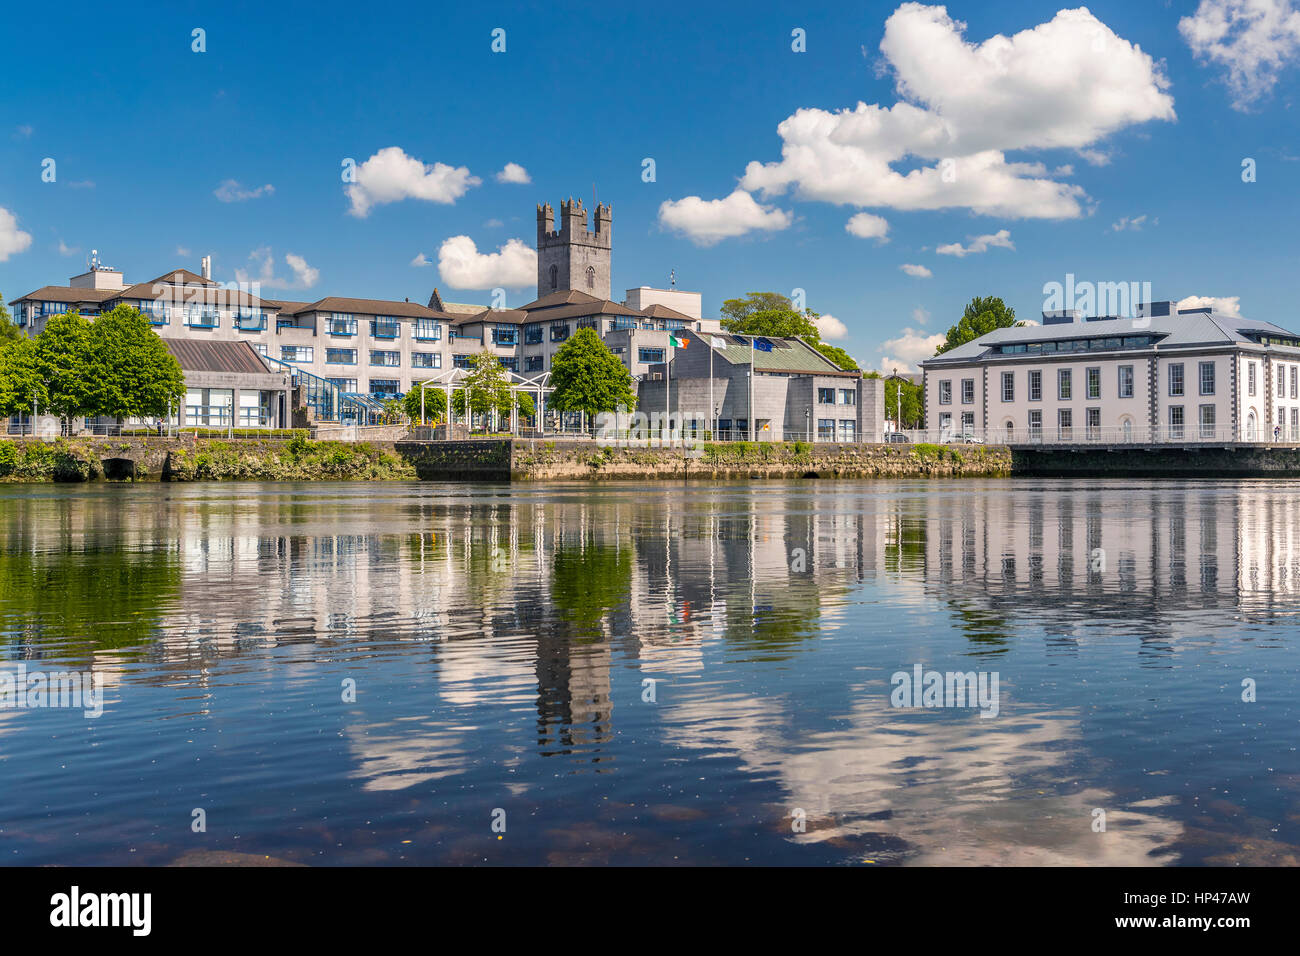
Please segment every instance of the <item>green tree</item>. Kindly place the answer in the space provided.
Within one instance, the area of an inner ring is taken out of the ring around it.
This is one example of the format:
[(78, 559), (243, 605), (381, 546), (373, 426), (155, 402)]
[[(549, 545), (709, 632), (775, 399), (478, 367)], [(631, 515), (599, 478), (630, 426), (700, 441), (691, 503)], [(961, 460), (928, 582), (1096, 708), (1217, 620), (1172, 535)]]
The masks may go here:
[[(410, 421), (422, 424), (442, 422), (446, 416), (446, 399), (445, 386), (440, 383), (435, 383), (422, 390), (420, 386), (425, 383), (416, 383), (406, 394), (403, 399), (404, 410)], [(420, 422), (422, 393), (424, 409), (425, 421)]]
[(35, 341), (26, 335), (12, 341), (0, 341), (0, 415), (7, 417), (16, 414), (33, 412), (33, 401), (39, 409), (46, 407), (44, 383), (37, 364)]
[(86, 364), (93, 377), (88, 384), (90, 412), (119, 419), (162, 417), (180, 406), (185, 396), (184, 376), (180, 366), (145, 317), (135, 308), (122, 305), (98, 317), (90, 326), (87, 340), (91, 357)]
[(65, 420), (94, 413), (93, 391), (95, 384), (94, 379), (100, 368), (91, 351), (91, 321), (74, 311), (50, 317), (36, 339), (35, 354), (36, 368), (46, 388), (44, 408)]
[(9, 312), (0, 295), (0, 343), (10, 342), (25, 337), (23, 331), (12, 320)]
[[(885, 403), (884, 412), (885, 418), (892, 420), (897, 414), (901, 419), (900, 427), (907, 428), (918, 427), (922, 417), (921, 385), (905, 378), (895, 378), (885, 377)], [(866, 377), (877, 378), (882, 377), (879, 373), (873, 372)]]
[(945, 342), (938, 347), (935, 354), (941, 354), (997, 329), (1010, 327), (1021, 323), (1016, 322), (1014, 309), (1007, 306), (1000, 297), (974, 297), (965, 307), (962, 318), (948, 330)]
[(546, 405), (560, 412), (585, 412), (589, 419), (600, 412), (612, 412), (622, 407), (630, 410), (636, 407), (636, 397), (630, 372), (593, 329), (582, 327), (556, 353), (553, 359), (550, 383), (554, 389)]
[(801, 312), (795, 310), (789, 298), (780, 293), (770, 292), (750, 292), (743, 298), (726, 300), (720, 310), (722, 317), (720, 324), (723, 330), (735, 334), (770, 337), (801, 337), (824, 356), (841, 368), (848, 370), (860, 370), (858, 363), (843, 349), (823, 342), (816, 321), (821, 315), (808, 308)]

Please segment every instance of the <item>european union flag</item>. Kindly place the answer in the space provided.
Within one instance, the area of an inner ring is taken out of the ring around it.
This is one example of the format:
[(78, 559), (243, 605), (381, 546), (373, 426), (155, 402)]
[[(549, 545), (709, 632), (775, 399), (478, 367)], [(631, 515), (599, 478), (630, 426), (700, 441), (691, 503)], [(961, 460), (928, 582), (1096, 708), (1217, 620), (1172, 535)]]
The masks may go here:
[(755, 338), (753, 341), (754, 348), (760, 351), (769, 352), (773, 351), (773, 346), (771, 342), (765, 339), (759, 338)]

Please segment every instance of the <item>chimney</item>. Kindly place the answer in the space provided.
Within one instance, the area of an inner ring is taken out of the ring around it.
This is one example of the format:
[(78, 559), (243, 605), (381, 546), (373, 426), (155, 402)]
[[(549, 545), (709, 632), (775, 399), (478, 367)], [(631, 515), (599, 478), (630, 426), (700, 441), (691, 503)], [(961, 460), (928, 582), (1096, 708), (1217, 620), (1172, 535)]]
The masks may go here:
[(211, 280), (211, 256), (204, 256), (201, 260), (201, 276), (206, 280)]

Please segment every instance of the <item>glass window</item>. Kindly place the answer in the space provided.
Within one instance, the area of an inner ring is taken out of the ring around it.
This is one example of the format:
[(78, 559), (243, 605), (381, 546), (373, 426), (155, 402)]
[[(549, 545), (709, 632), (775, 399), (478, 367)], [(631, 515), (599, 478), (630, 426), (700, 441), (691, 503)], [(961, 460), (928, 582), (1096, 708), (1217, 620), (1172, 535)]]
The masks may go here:
[(370, 365), (375, 366), (396, 367), (401, 365), (401, 356), (399, 351), (370, 350)]
[(453, 355), (453, 361), (454, 367), (462, 369), (473, 369), (473, 356), (468, 354), (462, 355)]
[(400, 322), (396, 318), (385, 316), (376, 316), (371, 323), (371, 334), (373, 338), (394, 339), (400, 336)]
[(341, 391), (346, 392), (357, 392), (357, 384), (358, 380), (355, 378), (328, 378), (327, 380), (334, 385)]
[(939, 404), (951, 404), (952, 398), (951, 380), (941, 380), (939, 383)]
[(1072, 396), (1072, 370), (1068, 369), (1060, 369), (1058, 372), (1058, 396), (1060, 400), (1070, 400)]
[(1087, 398), (1092, 399), (1100, 398), (1101, 394), (1101, 371), (1099, 367), (1091, 367), (1086, 369), (1086, 384)]
[(427, 318), (423, 318), (417, 320), (414, 326), (413, 334), (415, 339), (419, 341), (436, 341), (441, 339), (441, 325), (438, 321)]
[(524, 326), (524, 344), (529, 345), (536, 345), (543, 343), (543, 326), (539, 323), (532, 323)]
[(570, 336), (570, 326), (566, 323), (552, 323), (550, 330), (550, 338), (552, 342), (563, 342)]
[(856, 439), (856, 424), (854, 420), (840, 420), (839, 425), (840, 441), (845, 442), (854, 442)]
[(1028, 374), (1028, 397), (1030, 401), (1041, 401), (1042, 397), (1042, 374), (1041, 370), (1031, 370)]
[(664, 348), (647, 348), (643, 347), (638, 349), (638, 361), (642, 363), (651, 364), (662, 363), (664, 360)]
[(1181, 363), (1169, 365), (1169, 396), (1182, 396), (1184, 393), (1184, 367)]
[(1014, 402), (1014, 372), (1004, 372), (1001, 374), (1002, 394), (1002, 402)]
[(1253, 397), (1256, 395), (1256, 362), (1249, 362), (1247, 365), (1247, 395)]
[(441, 354), (436, 352), (413, 352), (411, 356), (412, 362), (412, 367), (416, 368), (431, 369), (441, 368)]
[(1085, 409), (1085, 425), (1087, 432), (1089, 438), (1094, 440), (1100, 437), (1100, 409), (1095, 407)]
[[(1215, 394), (1215, 364), (1212, 362), (1199, 362), (1199, 386), (1201, 395), (1211, 395)], [(1279, 395), (1281, 395), (1281, 388), (1283, 381), (1279, 377)]]
[(369, 385), (369, 391), (372, 396), (385, 398), (396, 397), (399, 393), (399, 383), (397, 380), (381, 379), (371, 379)]
[(1058, 409), (1058, 432), (1060, 439), (1067, 440), (1071, 437), (1072, 431), (1072, 410), (1067, 408)]
[(818, 396), (817, 400), (819, 404), (833, 404), (835, 399), (835, 392), (833, 388), (823, 388), (819, 387), (817, 390)]
[(492, 340), (494, 345), (503, 346), (509, 346), (518, 344), (518, 327), (513, 325), (494, 325), (492, 332)]
[(1290, 368), (1290, 398), (1294, 400), (1300, 397), (1297, 390), (1297, 386), (1298, 370), (1300, 366), (1292, 365)]
[(1118, 372), (1119, 392), (1119, 398), (1132, 398), (1134, 394), (1134, 367), (1130, 365), (1119, 366)]
[(1212, 404), (1203, 404), (1199, 408), (1200, 435), (1202, 439), (1214, 439), (1216, 419), (1216, 407)]
[(525, 358), (525, 372), (536, 372), (544, 370), (544, 357), (540, 355), (530, 356)]
[(973, 404), (975, 399), (974, 379), (963, 379), (961, 382), (961, 400), (963, 404)]
[(313, 362), (313, 347), (307, 346), (281, 346), (281, 360), (288, 362)]
[(818, 419), (817, 426), (817, 437), (819, 441), (829, 442), (834, 441), (835, 421), (832, 419)]
[(839, 404), (844, 405), (856, 405), (856, 391), (849, 389), (839, 389)]
[(1028, 417), (1028, 422), (1030, 433), (1036, 436), (1041, 433), (1042, 423), (1042, 413), (1041, 409), (1029, 410)]
[(1181, 406), (1170, 406), (1169, 411), (1169, 429), (1171, 438), (1180, 439), (1184, 436), (1184, 408)]
[(326, 362), (329, 364), (356, 364), (356, 359), (357, 353), (355, 349), (331, 348), (326, 348)]
[(333, 336), (351, 336), (357, 333), (357, 322), (353, 314), (339, 313), (332, 313), (331, 317), (327, 324), (326, 333)]

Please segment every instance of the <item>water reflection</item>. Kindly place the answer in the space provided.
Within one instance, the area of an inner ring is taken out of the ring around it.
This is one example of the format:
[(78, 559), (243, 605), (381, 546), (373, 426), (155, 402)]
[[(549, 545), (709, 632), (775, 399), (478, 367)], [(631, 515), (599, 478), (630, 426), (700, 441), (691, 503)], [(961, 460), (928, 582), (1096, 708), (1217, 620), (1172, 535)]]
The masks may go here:
[[(242, 850), (310, 863), (437, 862), (1103, 863), (1282, 862), (1296, 854), (1300, 775), (1288, 707), (1296, 688), (1293, 619), (1300, 580), (1300, 522), (1286, 483), (991, 481), (956, 483), (832, 482), (631, 486), (237, 485), (5, 489), (0, 499), (0, 656), (109, 671), (112, 691), (101, 721), (53, 711), (0, 710), (0, 760), (12, 771), (0, 799), (0, 858), (21, 862), (124, 862), (165, 862), (195, 851)], [(914, 664), (1001, 674), (1001, 716), (983, 721), (971, 710), (904, 711), (889, 705), (889, 675)], [(201, 799), (239, 826), (191, 838), (184, 824)], [(495, 806), (511, 814), (510, 840), (494, 843), (486, 820)], [(72, 842), (63, 832), (69, 818), (93, 820), (96, 836)], [(1240, 699), (1246, 677), (1261, 688), (1255, 702)], [(85, 775), (56, 775), (48, 765), (77, 766)], [(790, 827), (796, 809), (807, 816), (805, 833)]]

